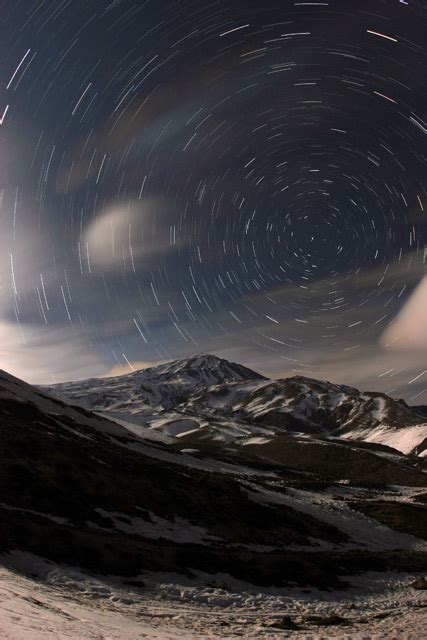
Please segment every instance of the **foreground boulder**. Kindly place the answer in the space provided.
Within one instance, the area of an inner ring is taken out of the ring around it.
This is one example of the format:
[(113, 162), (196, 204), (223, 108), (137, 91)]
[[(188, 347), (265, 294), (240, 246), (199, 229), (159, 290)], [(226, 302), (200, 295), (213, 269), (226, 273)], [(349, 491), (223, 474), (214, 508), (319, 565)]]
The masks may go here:
[(419, 577), (421, 578), (417, 578), (414, 582), (412, 582), (410, 586), (415, 589), (420, 590), (427, 590), (427, 581), (425, 577)]

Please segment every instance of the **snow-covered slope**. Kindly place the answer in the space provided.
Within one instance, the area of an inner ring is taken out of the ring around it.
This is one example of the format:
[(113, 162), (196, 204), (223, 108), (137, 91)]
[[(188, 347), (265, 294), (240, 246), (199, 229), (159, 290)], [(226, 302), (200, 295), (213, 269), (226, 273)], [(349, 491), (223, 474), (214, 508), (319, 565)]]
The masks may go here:
[(212, 417), (220, 416), (273, 429), (275, 433), (294, 432), (373, 442), (394, 448), (406, 454), (422, 454), (426, 447), (427, 423), (424, 417), (401, 400), (395, 400), (385, 394), (360, 391), (351, 387), (297, 376), (288, 379), (253, 383), (231, 383), (205, 389), (193, 395), (185, 405), (185, 411)]
[(423, 447), (426, 436), (426, 431), (427, 425), (421, 423), (420, 425), (408, 426), (404, 428), (392, 428), (381, 426), (365, 430), (355, 430), (344, 435), (344, 437), (354, 440), (363, 440), (367, 442), (379, 443), (399, 450), (405, 454), (416, 453), (423, 457), (427, 452)]
[(427, 448), (427, 421), (425, 416), (404, 402), (380, 393), (363, 392), (348, 386), (297, 376), (282, 380), (270, 380), (246, 368), (211, 355), (200, 355), (114, 378), (89, 380), (49, 386), (45, 389), (64, 400), (101, 413), (124, 424), (132, 424), (135, 432), (150, 438), (150, 431), (163, 434), (166, 438), (194, 439), (195, 434), (200, 438), (228, 443), (244, 437), (297, 433), (318, 437), (331, 437), (382, 444), (407, 454), (425, 455)]
[(375, 393), (363, 393), (351, 387), (297, 376), (291, 378), (252, 384), (235, 384), (218, 386), (203, 391), (191, 398), (186, 407), (201, 408), (204, 412), (217, 411), (224, 411), (237, 416), (275, 425), (289, 417), (304, 430), (312, 429), (340, 435), (360, 426), (373, 427), (383, 423), (393, 426), (421, 423), (421, 418), (402, 401), (397, 401), (383, 394)]

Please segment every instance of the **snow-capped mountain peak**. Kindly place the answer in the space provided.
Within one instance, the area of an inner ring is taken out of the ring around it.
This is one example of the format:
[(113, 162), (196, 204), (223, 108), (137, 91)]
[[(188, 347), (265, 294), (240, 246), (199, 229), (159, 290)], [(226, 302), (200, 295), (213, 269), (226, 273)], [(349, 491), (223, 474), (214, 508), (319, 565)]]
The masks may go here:
[(104, 378), (58, 384), (47, 387), (53, 394), (89, 409), (102, 410), (120, 409), (121, 413), (129, 411), (134, 412), (156, 406), (163, 410), (169, 410), (189, 400), (192, 393), (224, 383), (230, 383), (266, 380), (263, 376), (243, 366), (209, 354), (201, 354), (186, 358), (180, 359), (112, 378)]
[(172, 382), (179, 379), (183, 382), (189, 382), (193, 384), (202, 384), (206, 386), (212, 386), (223, 382), (230, 381), (263, 380), (264, 376), (247, 368), (242, 365), (228, 361), (211, 354), (198, 354), (187, 358), (179, 359), (142, 370), (130, 375), (148, 381), (155, 380), (158, 382)]

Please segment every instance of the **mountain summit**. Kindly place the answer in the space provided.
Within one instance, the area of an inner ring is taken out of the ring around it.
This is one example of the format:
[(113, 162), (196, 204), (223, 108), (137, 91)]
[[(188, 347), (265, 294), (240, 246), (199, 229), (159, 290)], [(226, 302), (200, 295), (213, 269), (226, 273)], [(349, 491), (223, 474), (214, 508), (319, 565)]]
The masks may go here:
[(198, 354), (190, 357), (176, 360), (153, 367), (148, 368), (129, 375), (141, 378), (147, 381), (152, 380), (158, 382), (177, 382), (178, 380), (182, 383), (200, 384), (210, 386), (225, 382), (238, 382), (254, 380), (265, 380), (266, 378), (260, 374), (244, 366), (210, 354)]

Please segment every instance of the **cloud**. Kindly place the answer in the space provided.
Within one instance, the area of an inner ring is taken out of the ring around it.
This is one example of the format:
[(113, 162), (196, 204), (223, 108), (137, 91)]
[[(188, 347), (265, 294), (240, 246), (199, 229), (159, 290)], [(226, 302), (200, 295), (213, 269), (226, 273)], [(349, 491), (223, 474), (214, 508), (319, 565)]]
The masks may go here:
[[(8, 221), (6, 215), (0, 222), (0, 314), (2, 314), (5, 307), (12, 308), (11, 295), (22, 296), (32, 290), (35, 280), (40, 277), (40, 273), (44, 271), (51, 253), (46, 236), (43, 232), (37, 229), (26, 220), (17, 219), (16, 226), (7, 223), (13, 218), (13, 204), (8, 203), (6, 210), (10, 217)], [(25, 216), (29, 219), (31, 212), (30, 206), (25, 212)]]
[(165, 198), (157, 197), (147, 197), (141, 200), (114, 202), (99, 213), (86, 229), (83, 235), (83, 242), (88, 247), (90, 265), (104, 269), (120, 270), (124, 268), (136, 271), (136, 261), (142, 258), (150, 258), (159, 253), (173, 249), (178, 245), (174, 210), (171, 204)]
[(382, 345), (394, 350), (418, 350), (427, 351), (427, 275), (421, 281), (397, 317), (386, 329), (382, 335), (380, 341)]
[(102, 375), (105, 370), (105, 365), (101, 357), (89, 348), (86, 342), (69, 329), (57, 328), (38, 328), (31, 325), (17, 325), (0, 319), (0, 368), (32, 384), (40, 384), (68, 380), (75, 380)]

